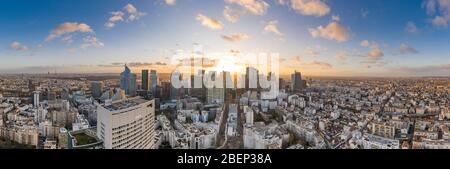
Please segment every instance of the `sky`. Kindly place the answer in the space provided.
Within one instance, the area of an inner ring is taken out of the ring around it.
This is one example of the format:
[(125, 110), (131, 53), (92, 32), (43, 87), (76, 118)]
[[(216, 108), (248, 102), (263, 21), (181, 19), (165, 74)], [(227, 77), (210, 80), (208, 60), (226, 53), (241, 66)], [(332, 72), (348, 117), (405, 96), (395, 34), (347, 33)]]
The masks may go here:
[[(308, 76), (450, 76), (450, 27), (450, 0), (63, 0), (1, 0), (0, 9), (0, 73), (44, 73), (48, 72), (69, 73), (119, 73), (126, 62), (134, 72), (144, 68), (156, 69), (160, 72), (170, 72), (174, 66), (171, 58), (176, 51), (192, 51), (195, 45), (201, 45), (206, 53), (230, 52), (249, 53), (278, 53), (280, 57), (280, 74), (289, 74), (297, 70)], [(223, 62), (223, 66), (231, 65), (231, 62)]]

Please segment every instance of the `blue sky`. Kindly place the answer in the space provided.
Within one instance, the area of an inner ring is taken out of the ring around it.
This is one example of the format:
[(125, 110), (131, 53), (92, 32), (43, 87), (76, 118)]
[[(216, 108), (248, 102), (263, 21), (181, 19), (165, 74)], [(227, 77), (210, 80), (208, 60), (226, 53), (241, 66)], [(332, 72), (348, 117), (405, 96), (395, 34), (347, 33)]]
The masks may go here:
[[(149, 63), (168, 63), (167, 58), (173, 50), (179, 49), (190, 50), (194, 43), (202, 44), (208, 52), (225, 52), (231, 50), (237, 50), (243, 52), (279, 52), (282, 59), (282, 74), (298, 70), (310, 76), (407, 76), (450, 75), (450, 32), (448, 26), (450, 19), (450, 1), (442, 0), (281, 0), (109, 0), (2, 0), (0, 7), (0, 73), (26, 73), (54, 71), (71, 73), (102, 72), (119, 72), (121, 68), (113, 63), (128, 63), (132, 62)], [(117, 15), (121, 19), (113, 22), (115, 26), (107, 25), (109, 19)], [(160, 69), (166, 69), (170, 66), (152, 64)], [(240, 16), (232, 19), (226, 17), (225, 13)], [(234, 37), (226, 40), (223, 36)], [(209, 22), (202, 26), (202, 21)], [(225, 11), (226, 7), (233, 12)], [(55, 36), (48, 41), (50, 35)], [(199, 20), (199, 15), (205, 16)]]

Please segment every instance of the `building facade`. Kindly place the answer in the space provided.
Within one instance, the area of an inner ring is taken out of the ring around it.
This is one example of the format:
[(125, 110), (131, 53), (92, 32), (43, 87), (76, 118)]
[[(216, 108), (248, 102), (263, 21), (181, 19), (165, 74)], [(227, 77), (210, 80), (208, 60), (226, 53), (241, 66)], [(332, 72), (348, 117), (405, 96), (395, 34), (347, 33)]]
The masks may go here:
[(105, 149), (154, 149), (155, 123), (154, 117), (155, 111), (155, 105), (154, 100), (149, 101), (138, 97), (113, 102), (109, 105), (106, 104), (102, 105), (97, 105), (97, 113), (98, 117), (97, 122), (97, 135), (99, 139), (103, 140)]

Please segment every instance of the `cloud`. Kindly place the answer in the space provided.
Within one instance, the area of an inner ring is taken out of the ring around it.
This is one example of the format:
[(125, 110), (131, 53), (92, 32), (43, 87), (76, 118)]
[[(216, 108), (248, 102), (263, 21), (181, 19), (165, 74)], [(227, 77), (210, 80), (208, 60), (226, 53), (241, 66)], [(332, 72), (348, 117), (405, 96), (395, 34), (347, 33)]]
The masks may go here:
[(321, 54), (320, 53), (320, 52), (312, 50), (313, 49), (308, 49), (304, 52), (305, 56), (310, 56), (315, 57)]
[(81, 44), (80, 48), (85, 49), (92, 46), (95, 47), (100, 48), (105, 46), (104, 43), (100, 42), (95, 36), (88, 36), (83, 39), (83, 43)]
[(200, 21), (202, 25), (214, 30), (222, 29), (224, 28), (224, 24), (218, 20), (207, 16), (201, 15), (203, 14), (198, 14), (196, 18), (196, 20)]
[(226, 35), (222, 36), (223, 39), (231, 42), (238, 42), (240, 41), (249, 39), (250, 37), (249, 35), (241, 33), (238, 33), (240, 34), (236, 34), (227, 36)]
[(364, 47), (366, 47), (370, 46), (370, 42), (368, 40), (364, 40), (360, 42), (360, 45)]
[(434, 26), (444, 27), (448, 25), (448, 19), (441, 16), (437, 16), (433, 19), (431, 20), (433, 21), (431, 21)]
[(72, 37), (74, 36), (71, 35), (67, 35), (69, 36), (66, 36), (61, 39), (61, 43), (66, 44), (70, 44), (74, 41)]
[(431, 19), (431, 23), (435, 26), (440, 27), (444, 27), (448, 26), (448, 22), (450, 21), (450, 1), (448, 0), (424, 0), (424, 2), (422, 4), (422, 8), (425, 8), (428, 15), (433, 17), (433, 19)]
[(232, 8), (228, 6), (225, 6), (225, 8), (223, 12), (224, 17), (230, 22), (234, 23), (237, 22), (244, 13), (238, 10)]
[(315, 57), (319, 56), (322, 52), (324, 52), (328, 51), (328, 49), (323, 47), (319, 45), (314, 46), (316, 47), (312, 47), (308, 46), (303, 53), (303, 56), (306, 57)]
[(330, 7), (326, 4), (320, 0), (291, 0), (290, 3), (291, 8), (295, 10), (295, 11), (304, 15), (313, 16), (319, 17), (327, 15), (330, 11)]
[(340, 17), (337, 15), (333, 15), (332, 17), (332, 21), (340, 21)]
[(17, 51), (27, 51), (28, 49), (28, 47), (27, 46), (20, 43), (20, 42), (15, 41), (11, 43), (9, 47), (11, 49)]
[(125, 14), (124, 13), (120, 11), (115, 11), (117, 12), (112, 12), (109, 14), (113, 15), (109, 18), (107, 23), (105, 23), (105, 27), (110, 28), (114, 27), (117, 21), (118, 22), (124, 21), (124, 18), (123, 18)]
[(228, 3), (231, 4), (235, 4), (241, 6), (245, 11), (255, 15), (263, 15), (266, 13), (269, 6), (270, 5), (263, 0), (224, 0)]
[(125, 18), (127, 18), (126, 21), (129, 22), (131, 22), (139, 20), (141, 17), (146, 15), (146, 13), (142, 12), (139, 11), (135, 6), (131, 4), (126, 4), (121, 11), (118, 11), (110, 12), (111, 17), (108, 20), (104, 25), (107, 28), (113, 28), (118, 22), (122, 22), (125, 21)]
[(295, 56), (292, 61), (296, 63), (301, 63), (303, 59), (302, 60), (302, 56)]
[(286, 5), (288, 0), (275, 0), (276, 3), (280, 5)]
[(312, 36), (312, 37), (316, 38), (319, 37), (331, 40), (335, 40), (339, 42), (344, 42), (350, 39), (350, 35), (346, 28), (340, 25), (338, 22), (334, 21), (333, 21), (325, 27), (321, 26), (318, 27), (314, 29), (315, 28), (310, 28), (309, 31)]
[(384, 55), (384, 54), (380, 49), (379, 47), (374, 47), (367, 53), (366, 57), (369, 61), (370, 62), (375, 62), (379, 60), (381, 60)]
[(404, 43), (402, 43), (399, 48), (398, 50), (398, 54), (415, 54), (419, 53), (416, 49)]
[(273, 33), (279, 36), (283, 36), (283, 34), (279, 31), (278, 26), (277, 27), (278, 21), (276, 20), (275, 20), (268, 22), (268, 23), (264, 28), (264, 32), (271, 33)]
[(93, 31), (90, 27), (90, 26), (84, 23), (68, 22), (61, 24), (55, 28), (50, 31), (50, 36), (49, 34), (45, 40), (47, 42), (48, 42), (63, 35), (72, 33), (77, 32), (88, 33), (92, 33)]
[(176, 5), (176, 0), (165, 0), (165, 4), (168, 5), (172, 6), (175, 5)]
[(141, 19), (139, 18), (146, 15), (146, 13), (138, 11), (136, 7), (135, 7), (131, 4), (127, 4), (124, 8), (125, 11), (128, 12), (129, 15), (127, 21), (133, 21)]
[(436, 12), (437, 2), (434, 0), (425, 0), (422, 5), (423, 6), (421, 7), (426, 9), (426, 13), (429, 15), (434, 15)]
[(343, 62), (347, 60), (347, 53), (344, 51), (340, 51), (336, 54), (335, 58), (339, 61)]
[(420, 31), (417, 27), (414, 22), (409, 21), (406, 25), (405, 30), (407, 32), (412, 34), (416, 34), (420, 32)]
[[(366, 47), (370, 49), (367, 53), (362, 53), (355, 51), (358, 53), (354, 55), (357, 56), (364, 57), (362, 58), (365, 60), (361, 61), (361, 63), (370, 64), (375, 64), (380, 63), (380, 62), (383, 58), (384, 54), (380, 48), (380, 45), (376, 42), (375, 41), (369, 42), (368, 40), (365, 40), (361, 41), (360, 45)], [(384, 64), (388, 64), (387, 62)], [(386, 44), (385, 45), (386, 47)]]
[(322, 69), (330, 69), (334, 67), (330, 64), (325, 62), (324, 62), (313, 60), (315, 61), (313, 61), (307, 64), (311, 66), (316, 66)]

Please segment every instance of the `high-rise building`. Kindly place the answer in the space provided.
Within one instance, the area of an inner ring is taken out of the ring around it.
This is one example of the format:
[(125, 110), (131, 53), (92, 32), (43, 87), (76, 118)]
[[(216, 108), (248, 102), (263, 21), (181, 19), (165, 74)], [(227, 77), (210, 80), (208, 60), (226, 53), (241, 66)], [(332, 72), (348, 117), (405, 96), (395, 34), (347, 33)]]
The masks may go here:
[(259, 81), (259, 73), (258, 69), (251, 67), (247, 67), (246, 70), (245, 85), (245, 89), (247, 90), (251, 90), (255, 91), (259, 86), (258, 87)]
[(150, 77), (150, 82), (151, 80), (150, 86), (150, 90), (154, 96), (156, 94), (158, 79), (157, 75), (157, 71), (155, 70), (151, 70)]
[(136, 92), (136, 74), (131, 73), (131, 71), (125, 64), (125, 69), (120, 75), (120, 88), (124, 90), (126, 95), (135, 96)]
[(131, 71), (127, 66), (128, 65), (125, 65), (125, 69), (120, 75), (120, 88), (124, 90), (126, 94), (128, 94), (129, 88), (130, 77)]
[(40, 99), (41, 92), (39, 91), (34, 91), (33, 94), (33, 105), (35, 108), (39, 107)]
[(121, 100), (107, 104), (97, 104), (97, 137), (102, 140), (106, 149), (154, 149), (155, 129), (155, 122), (154, 118), (155, 114), (155, 100), (146, 100), (140, 97), (135, 97), (133, 98)]
[(162, 81), (161, 83), (161, 87), (160, 98), (163, 100), (167, 100), (167, 99), (171, 98), (171, 92), (172, 86), (170, 82), (166, 81)]
[(147, 70), (142, 70), (142, 74), (141, 87), (142, 90), (147, 91), (149, 90), (149, 71)]
[(293, 91), (297, 91), (302, 89), (302, 80), (301, 73), (296, 71), (295, 70), (294, 74), (291, 75), (291, 78), (292, 82), (291, 80), (292, 89)]
[[(175, 100), (183, 98), (185, 92), (184, 91), (184, 87), (179, 88), (175, 88), (173, 85), (173, 83), (171, 80), (170, 91), (170, 98), (173, 100)], [(173, 71), (172, 76), (180, 77), (182, 80), (182, 74), (181, 74), (178, 72), (174, 72)], [(171, 78), (172, 80), (172, 77)]]
[(133, 72), (130, 76), (130, 80), (129, 93), (128, 95), (132, 97), (136, 96), (137, 86), (137, 78), (136, 74), (133, 74)]
[(94, 82), (91, 82), (91, 88), (92, 96), (97, 99), (97, 98), (101, 97), (103, 90), (103, 82), (96, 81), (92, 81)]

